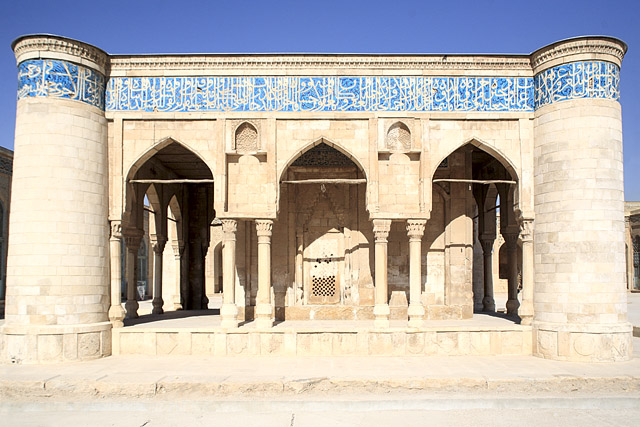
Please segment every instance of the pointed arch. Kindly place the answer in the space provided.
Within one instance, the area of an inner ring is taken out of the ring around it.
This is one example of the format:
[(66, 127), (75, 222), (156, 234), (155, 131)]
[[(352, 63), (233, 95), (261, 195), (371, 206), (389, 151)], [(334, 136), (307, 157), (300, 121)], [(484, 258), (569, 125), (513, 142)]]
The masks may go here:
[(258, 149), (258, 131), (255, 125), (248, 121), (244, 121), (237, 126), (234, 132), (234, 149), (239, 153), (245, 153), (256, 152)]
[(293, 155), (279, 172), (278, 183), (282, 181), (289, 167), (299, 158), (304, 154), (320, 144), (325, 144), (336, 150), (345, 156), (355, 164), (363, 175), (366, 180), (367, 178), (367, 170), (355, 155), (341, 145), (326, 138), (322, 137), (304, 146)]
[(412, 141), (410, 128), (402, 121), (395, 121), (388, 129), (385, 139), (385, 145), (387, 149), (392, 150), (408, 151), (411, 149)]
[(431, 170), (430, 175), (432, 180), (439, 165), (453, 153), (459, 149), (469, 145), (473, 146), (483, 151), (498, 160), (511, 176), (514, 181), (519, 181), (519, 176), (516, 168), (512, 161), (503, 153), (498, 149), (479, 139), (474, 137), (455, 147), (442, 157), (431, 163)]
[(208, 171), (212, 178), (214, 175), (213, 171), (210, 166), (198, 152), (184, 143), (172, 137), (166, 137), (159, 141), (140, 155), (131, 165), (125, 175), (127, 182), (135, 177), (139, 170), (154, 156), (166, 148), (174, 144), (184, 149), (199, 159), (203, 164), (207, 166)]

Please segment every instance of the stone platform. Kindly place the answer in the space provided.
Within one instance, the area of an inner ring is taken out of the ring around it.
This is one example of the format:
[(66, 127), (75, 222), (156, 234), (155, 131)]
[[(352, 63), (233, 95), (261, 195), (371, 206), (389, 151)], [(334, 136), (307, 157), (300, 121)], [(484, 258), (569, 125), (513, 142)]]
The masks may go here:
[(253, 322), (246, 322), (236, 329), (223, 329), (216, 309), (194, 312), (174, 312), (159, 316), (147, 315), (127, 322), (125, 327), (113, 329), (113, 355), (136, 355), (259, 356), (410, 356), (481, 355), (531, 355), (532, 331), (530, 326), (522, 326), (503, 316), (475, 315), (469, 320), (427, 321), (422, 328), (409, 328), (406, 321), (392, 321), (389, 329), (374, 329), (372, 321), (336, 321), (322, 320), (277, 322), (271, 329), (258, 329)]

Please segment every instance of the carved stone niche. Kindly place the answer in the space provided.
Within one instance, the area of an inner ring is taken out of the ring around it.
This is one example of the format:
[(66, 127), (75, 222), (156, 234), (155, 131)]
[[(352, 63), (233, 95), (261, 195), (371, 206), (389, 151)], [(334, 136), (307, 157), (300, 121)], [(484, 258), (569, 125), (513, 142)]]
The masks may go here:
[(385, 140), (385, 146), (388, 151), (400, 151), (405, 152), (411, 150), (411, 133), (408, 127), (402, 121), (397, 121), (390, 126), (387, 132)]
[(241, 154), (255, 153), (259, 151), (259, 127), (256, 123), (248, 121), (238, 121), (234, 127), (235, 130), (233, 134), (233, 147), (236, 153)]

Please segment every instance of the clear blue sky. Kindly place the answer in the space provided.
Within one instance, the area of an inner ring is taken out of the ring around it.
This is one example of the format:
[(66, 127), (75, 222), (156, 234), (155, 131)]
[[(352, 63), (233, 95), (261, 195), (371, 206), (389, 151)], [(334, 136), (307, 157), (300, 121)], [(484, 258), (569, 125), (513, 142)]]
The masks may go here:
[(621, 97), (623, 116), (625, 171), (625, 199), (640, 201), (640, 0), (471, 0), (392, 0), (388, 1), (366, 0), (293, 0), (217, 0), (201, 1), (181, 0), (129, 1), (5, 0), (0, 8), (0, 50), (0, 146), (13, 149), (17, 79), (15, 60), (9, 44), (20, 35), (34, 33), (52, 33), (84, 41), (114, 54), (239, 52), (420, 53), (510, 53), (527, 54), (554, 41), (581, 35), (610, 35), (624, 40), (630, 47), (622, 67)]

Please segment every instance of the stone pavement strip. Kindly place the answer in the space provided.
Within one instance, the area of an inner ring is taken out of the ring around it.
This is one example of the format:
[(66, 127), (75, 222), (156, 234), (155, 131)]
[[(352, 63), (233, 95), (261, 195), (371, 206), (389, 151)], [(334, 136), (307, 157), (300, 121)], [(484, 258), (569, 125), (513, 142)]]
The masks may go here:
[(477, 392), (538, 394), (591, 393), (625, 395), (640, 399), (640, 338), (634, 338), (634, 358), (627, 362), (595, 364), (554, 361), (528, 356), (382, 357), (210, 357), (178, 356), (156, 357), (129, 356), (111, 357), (87, 362), (45, 365), (0, 365), (0, 399), (4, 402), (29, 400), (117, 398), (148, 398), (157, 399), (187, 397), (200, 399), (317, 396), (343, 394), (363, 394), (367, 395), (397, 393), (408, 394)]

